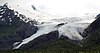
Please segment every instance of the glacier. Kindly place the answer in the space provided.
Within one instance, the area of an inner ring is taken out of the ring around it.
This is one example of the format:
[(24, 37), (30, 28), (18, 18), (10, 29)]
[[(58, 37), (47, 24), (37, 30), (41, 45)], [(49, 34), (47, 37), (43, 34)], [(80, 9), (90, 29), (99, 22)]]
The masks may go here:
[[(59, 38), (61, 35), (67, 36), (69, 39), (74, 40), (80, 40), (85, 39), (80, 35), (83, 33), (84, 29), (85, 29), (94, 21), (97, 14), (98, 13), (90, 13), (86, 14), (83, 16), (70, 17), (64, 16), (59, 16), (59, 14), (55, 12), (53, 12), (55, 11), (43, 5), (39, 4), (34, 3), (34, 1), (38, 1), (36, 0), (29, 0), (31, 1), (27, 0), (22, 1), (24, 0), (17, 1), (19, 0), (13, 0), (15, 1), (11, 0), (0, 0), (1, 4), (0, 5), (5, 4), (3, 3), (8, 3), (9, 7), (10, 8), (16, 11), (17, 11), (22, 14), (31, 19), (34, 19), (39, 22), (36, 26), (39, 28), (37, 32), (31, 36), (22, 40), (21, 42), (19, 41), (20, 42), (15, 42), (14, 44), (14, 48), (12, 49), (16, 49), (20, 48), (23, 44), (26, 44), (38, 37), (44, 34), (47, 34), (51, 32), (52, 31), (58, 30), (59, 34)], [(56, 26), (62, 23), (64, 23), (64, 24), (60, 26)], [(34, 5), (35, 10), (31, 7)], [(18, 46), (15, 46), (16, 45)]]
[[(67, 36), (69, 39), (71, 39), (71, 40), (82, 40), (82, 39), (85, 39), (82, 37), (80, 33), (83, 33), (84, 29), (87, 28), (90, 23), (92, 23), (95, 20), (95, 16), (87, 15), (85, 16), (84, 20), (83, 18), (79, 18), (77, 17), (75, 18), (75, 17), (71, 18), (71, 21), (70, 21), (70, 18), (67, 19), (67, 18), (63, 18), (66, 19), (66, 22), (65, 21), (63, 22), (63, 19), (61, 18), (61, 19), (55, 19), (53, 21), (51, 21), (52, 19), (51, 20), (49, 19), (50, 21), (49, 22), (45, 22), (42, 24), (37, 25), (39, 27), (39, 30), (37, 32), (31, 36), (23, 40), (22, 41), (18, 46), (14, 47), (13, 49), (17, 49), (22, 46), (23, 44), (27, 44), (29, 42), (42, 35), (41, 35), (50, 33), (52, 31), (58, 30), (59, 31), (59, 38), (61, 35)], [(65, 23), (64, 25), (56, 27), (56, 26), (61, 23)], [(90, 16), (89, 18), (88, 16)], [(59, 22), (58, 20), (60, 20)], [(68, 22), (67, 24), (66, 22)], [(68, 20), (69, 19), (69, 21)], [(55, 22), (54, 21), (55, 20)], [(78, 18), (78, 19), (77, 19)], [(62, 20), (61, 19), (62, 19)]]

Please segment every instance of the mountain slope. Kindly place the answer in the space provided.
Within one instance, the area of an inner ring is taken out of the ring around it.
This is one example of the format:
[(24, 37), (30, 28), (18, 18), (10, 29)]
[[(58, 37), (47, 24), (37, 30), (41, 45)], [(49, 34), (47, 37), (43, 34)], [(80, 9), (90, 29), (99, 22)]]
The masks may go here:
[(34, 21), (30, 20), (27, 19), (24, 15), (16, 13), (16, 11), (9, 9), (7, 5), (5, 3), (4, 5), (0, 7), (0, 30), (1, 28), (0, 33), (0, 50), (5, 50), (12, 49), (13, 45), (16, 41), (21, 41), (21, 40), (30, 36), (35, 33), (38, 29), (36, 26), (33, 25), (37, 23), (34, 19)]
[[(97, 17), (96, 17), (97, 19), (94, 22), (92, 22), (89, 27), (85, 29), (85, 31), (83, 32), (83, 36), (87, 36), (83, 41), (84, 41), (84, 47), (89, 49), (100, 50), (99, 48), (100, 48), (100, 14), (99, 15), (97, 15)], [(88, 35), (88, 36), (87, 35)]]

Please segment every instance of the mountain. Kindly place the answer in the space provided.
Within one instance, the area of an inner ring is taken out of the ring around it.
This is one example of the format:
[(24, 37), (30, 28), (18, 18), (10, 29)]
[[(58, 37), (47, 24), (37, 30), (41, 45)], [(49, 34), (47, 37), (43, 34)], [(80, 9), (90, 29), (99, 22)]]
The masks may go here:
[[(7, 3), (2, 6), (0, 6), (0, 30), (1, 28), (0, 33), (0, 50), (18, 50), (16, 49), (21, 50), (39, 50), (37, 51), (42, 50), (60, 50), (58, 49), (65, 50), (71, 50), (69, 49), (75, 50), (96, 49), (94, 48), (99, 49), (100, 46), (98, 45), (100, 44), (99, 41), (100, 37), (99, 36), (99, 31), (100, 29), (99, 30), (100, 23), (99, 25), (100, 19), (100, 15), (95, 16), (95, 14), (89, 14), (85, 16), (81, 17), (63, 17), (55, 16), (43, 13), (38, 12), (36, 7), (33, 5), (30, 7), (35, 11), (33, 12), (37, 14), (35, 14), (31, 15), (31, 18), (27, 17), (26, 16), (28, 15), (20, 14), (19, 11), (12, 10), (12, 8), (10, 8), (7, 4)], [(28, 10), (27, 13), (30, 13)]]
[(0, 30), (1, 28), (0, 33), (0, 50), (12, 49), (13, 45), (13, 43), (17, 42), (15, 41), (19, 41), (23, 40), (23, 39), (28, 37), (35, 33), (38, 29), (39, 28), (33, 25), (37, 24), (38, 23), (34, 20), (27, 19), (24, 15), (17, 13), (18, 12), (10, 9), (9, 9), (7, 5), (5, 3), (4, 5), (0, 7)]
[(84, 44), (83, 44), (85, 48), (96, 50), (99, 50), (100, 46), (100, 41), (99, 43), (100, 39), (100, 14), (98, 14), (95, 21), (90, 24), (85, 30), (83, 33), (83, 36), (86, 36), (86, 38), (84, 38), (83, 42), (84, 40)]

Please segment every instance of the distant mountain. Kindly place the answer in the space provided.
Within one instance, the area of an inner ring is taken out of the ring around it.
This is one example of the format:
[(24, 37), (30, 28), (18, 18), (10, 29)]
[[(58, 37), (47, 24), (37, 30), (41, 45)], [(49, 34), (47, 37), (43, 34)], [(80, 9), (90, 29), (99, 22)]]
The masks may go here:
[[(0, 33), (0, 50), (17, 50), (15, 49), (24, 50), (44, 50), (42, 49), (47, 50), (53, 50), (53, 49), (57, 50), (57, 48), (64, 50), (69, 49), (69, 50), (72, 49), (80, 50), (91, 49), (99, 49), (100, 45), (99, 41), (100, 39), (99, 34), (100, 36), (99, 32), (100, 22), (99, 24), (100, 20), (100, 15), (97, 15), (96, 17), (93, 15), (87, 15), (83, 17), (57, 17), (45, 14), (46, 13), (39, 13), (33, 14), (33, 15), (35, 19), (31, 19), (27, 17), (26, 16), (26, 15), (21, 14), (17, 11), (10, 9), (7, 4), (2, 5), (4, 6), (0, 6), (0, 30), (1, 28)], [(35, 11), (36, 9), (34, 5), (31, 6)], [(29, 13), (29, 12), (30, 11), (26, 12)]]

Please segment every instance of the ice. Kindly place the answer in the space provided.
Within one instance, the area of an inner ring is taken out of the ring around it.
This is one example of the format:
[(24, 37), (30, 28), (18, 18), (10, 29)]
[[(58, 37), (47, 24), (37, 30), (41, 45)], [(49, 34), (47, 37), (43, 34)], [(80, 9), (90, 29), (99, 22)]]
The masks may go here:
[[(69, 39), (74, 40), (82, 40), (83, 38), (81, 35), (83, 32), (85, 28), (87, 28), (89, 25), (91, 23), (95, 20), (93, 15), (93, 17), (91, 15), (89, 18), (86, 17), (88, 17), (87, 15), (84, 19), (84, 17), (78, 18), (79, 17), (73, 18), (75, 17), (69, 18), (65, 18), (59, 21), (59, 19), (53, 20), (55, 19), (49, 19), (51, 20), (47, 19), (49, 21), (43, 22), (42, 20), (43, 23), (38, 25), (39, 29), (36, 33), (29, 37), (23, 40), (22, 39), (22, 43), (18, 45), (19, 46), (13, 48), (13, 49), (17, 49), (24, 44), (26, 44), (31, 41), (40, 36), (44, 34), (47, 34), (51, 32), (52, 31), (58, 30), (60, 35), (59, 34), (59, 38), (61, 35), (67, 36)], [(61, 26), (55, 27), (63, 21), (64, 19), (66, 22), (64, 22), (65, 24)], [(92, 17), (92, 18), (93, 19), (87, 20), (90, 18)], [(69, 23), (66, 23), (67, 21)], [(81, 33), (81, 34), (80, 34), (80, 33)]]
[(44, 34), (48, 34), (49, 32), (57, 30), (57, 28), (55, 28), (56, 24), (47, 24), (49, 25), (45, 24), (47, 25), (41, 25), (39, 26), (39, 30), (34, 34), (30, 37), (23, 40), (22, 39), (22, 43), (16, 47), (12, 48), (14, 49), (18, 49), (21, 45), (26, 44), (31, 41), (40, 36)]

